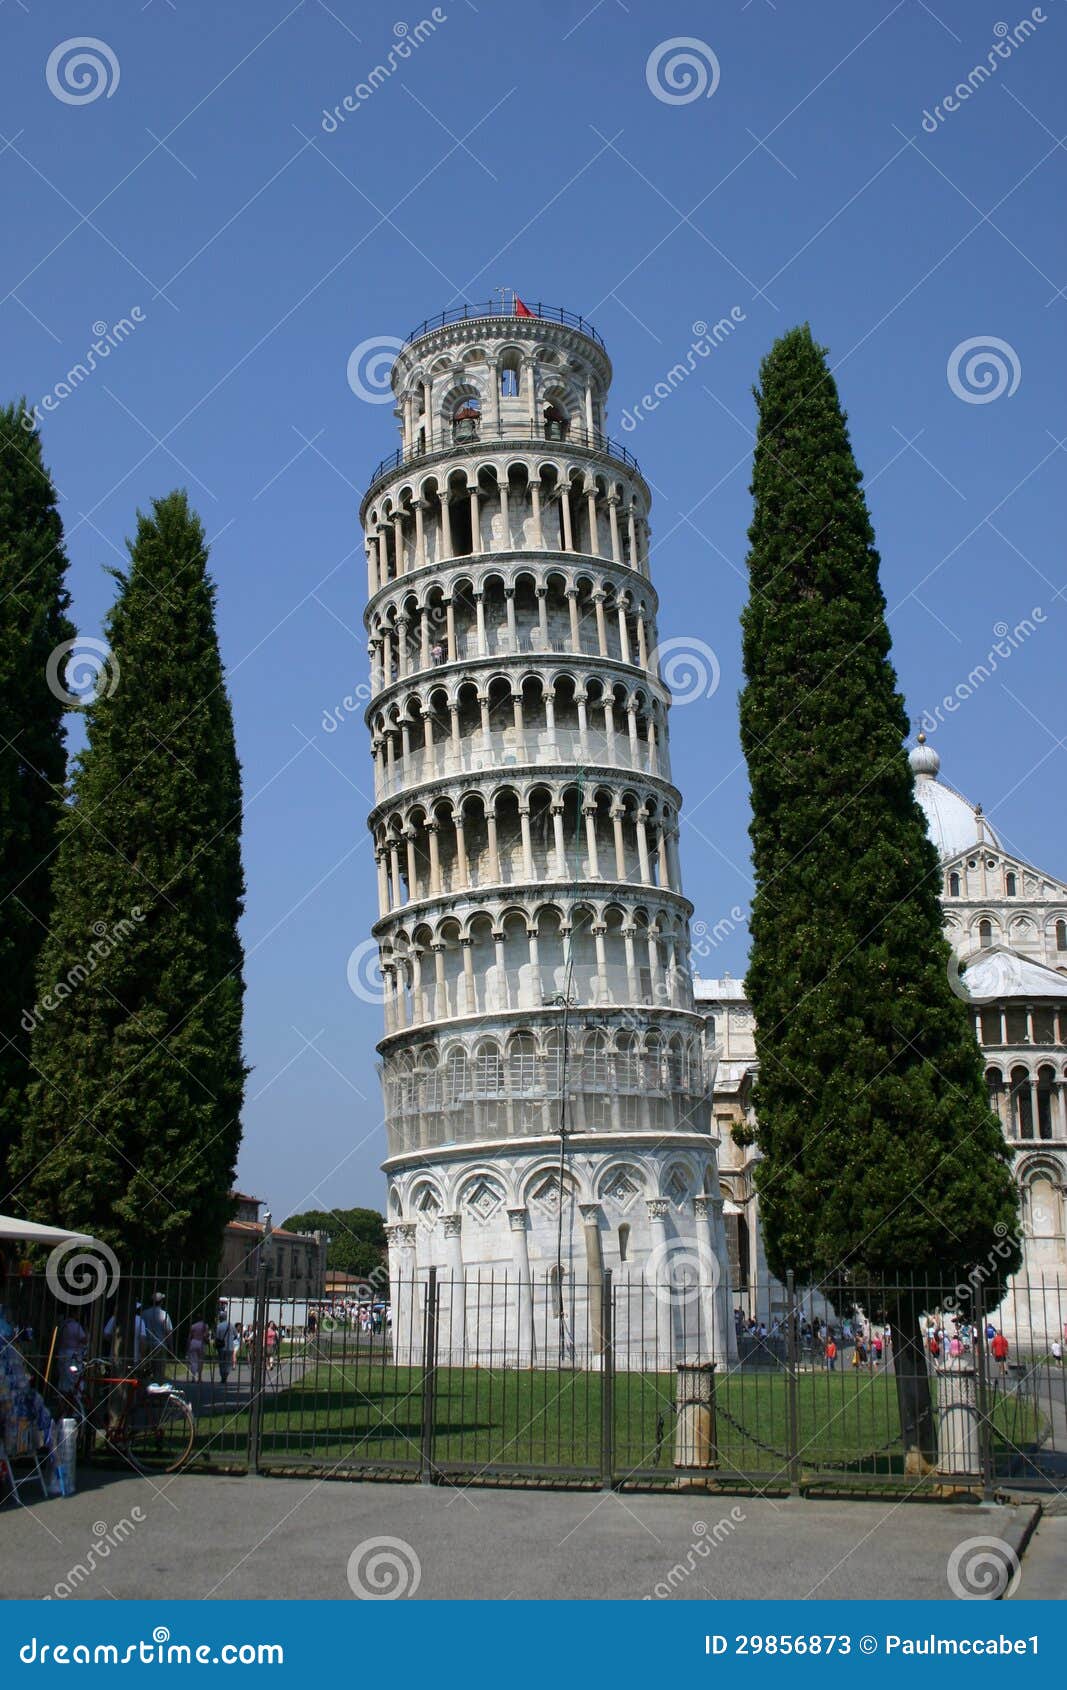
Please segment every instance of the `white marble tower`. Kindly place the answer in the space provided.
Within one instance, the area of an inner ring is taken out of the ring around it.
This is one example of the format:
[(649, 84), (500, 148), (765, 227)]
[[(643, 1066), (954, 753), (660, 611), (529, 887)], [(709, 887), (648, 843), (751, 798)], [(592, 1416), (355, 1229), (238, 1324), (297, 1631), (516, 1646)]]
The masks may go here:
[(602, 1344), (599, 1292), (607, 1268), (615, 1281), (617, 1365), (667, 1368), (679, 1357), (725, 1360), (733, 1337), (708, 1064), (688, 972), (690, 906), (682, 892), (677, 846), (680, 794), (671, 782), (667, 690), (657, 674), (657, 597), (648, 574), (649, 491), (632, 456), (605, 434), (611, 363), (594, 327), (566, 310), (485, 305), (452, 309), (408, 336), (391, 371), (402, 444), (375, 472), (360, 509), (367, 543), (374, 807), (369, 819), (378, 870), (380, 959), (386, 990), (382, 1069), (388, 1132), (388, 1218), (398, 1360), (417, 1349), (405, 1286), (435, 1265), (444, 1279), (442, 1344), (455, 1359), (543, 1363), (560, 1351), (594, 1365)]

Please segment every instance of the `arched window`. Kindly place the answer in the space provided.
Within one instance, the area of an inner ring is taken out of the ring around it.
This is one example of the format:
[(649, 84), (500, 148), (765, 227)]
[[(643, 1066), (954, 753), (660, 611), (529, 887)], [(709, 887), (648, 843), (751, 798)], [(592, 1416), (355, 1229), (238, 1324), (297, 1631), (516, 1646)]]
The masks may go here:
[(1038, 1072), (1037, 1095), (1037, 1136), (1043, 1140), (1050, 1140), (1053, 1135), (1053, 1106), (1055, 1082), (1055, 1073), (1051, 1067), (1043, 1066)]
[(1067, 951), (1067, 921), (1061, 919), (1056, 922), (1055, 930), (1056, 942), (1056, 947), (1058, 951)]
[(960, 877), (958, 872), (952, 872), (949, 877), (949, 895), (955, 898), (960, 896)]
[(1034, 1139), (1034, 1129), (1030, 1077), (1028, 1071), (1023, 1068), (1012, 1069), (1011, 1080), (1011, 1116), (1013, 1129), (1016, 1136), (1023, 1139)]
[(476, 399), (464, 399), (453, 412), (452, 423), (452, 437), (454, 445), (478, 440), (480, 425), (480, 407)]
[(1017, 887), (1016, 876), (1014, 872), (1008, 871), (1005, 877), (1006, 896), (1011, 897), (1016, 896)]
[(517, 398), (519, 394), (519, 368), (517, 354), (508, 354), (500, 370), (500, 395), (504, 398)]
[(548, 405), (544, 412), (544, 433), (546, 440), (555, 441), (566, 440), (569, 426), (568, 420), (561, 409), (555, 405)]
[(991, 920), (983, 919), (979, 924), (978, 932), (979, 934), (979, 943), (981, 948), (991, 948), (993, 940), (993, 933)]

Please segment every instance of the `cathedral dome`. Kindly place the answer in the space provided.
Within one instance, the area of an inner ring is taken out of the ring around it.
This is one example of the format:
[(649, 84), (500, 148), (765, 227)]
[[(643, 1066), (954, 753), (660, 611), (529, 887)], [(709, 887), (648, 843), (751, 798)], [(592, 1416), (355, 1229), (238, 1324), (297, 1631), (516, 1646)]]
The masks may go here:
[(921, 734), (918, 743), (909, 754), (909, 762), (915, 776), (915, 796), (926, 817), (928, 834), (943, 861), (947, 861), (980, 841), (997, 847), (1001, 843), (994, 831), (975, 806), (953, 788), (939, 779), (940, 756)]

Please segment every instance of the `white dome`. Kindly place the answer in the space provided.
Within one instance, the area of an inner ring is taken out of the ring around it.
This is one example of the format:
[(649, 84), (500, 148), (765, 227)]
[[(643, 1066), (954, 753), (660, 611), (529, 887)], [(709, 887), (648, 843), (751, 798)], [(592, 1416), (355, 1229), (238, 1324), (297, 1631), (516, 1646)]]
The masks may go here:
[(999, 848), (1000, 842), (989, 822), (983, 817), (980, 824), (977, 808), (953, 788), (939, 779), (940, 758), (920, 735), (920, 742), (909, 755), (909, 761), (915, 775), (915, 796), (926, 817), (928, 835), (938, 851), (942, 861), (946, 861), (978, 843), (980, 834), (984, 843)]

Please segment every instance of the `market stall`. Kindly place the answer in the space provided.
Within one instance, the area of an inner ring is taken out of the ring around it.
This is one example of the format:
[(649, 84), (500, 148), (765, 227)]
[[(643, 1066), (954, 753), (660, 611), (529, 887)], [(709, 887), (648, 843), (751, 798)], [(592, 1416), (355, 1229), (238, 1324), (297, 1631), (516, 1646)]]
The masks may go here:
[[(21, 1504), (20, 1488), (35, 1479), (46, 1496), (57, 1488), (54, 1458), (58, 1431), (42, 1392), (46, 1382), (27, 1362), (15, 1299), (20, 1273), (19, 1247), (94, 1242), (88, 1235), (0, 1214), (0, 1251), (6, 1268), (0, 1284), (0, 1483)], [(27, 1464), (24, 1472), (16, 1475), (15, 1462)]]

